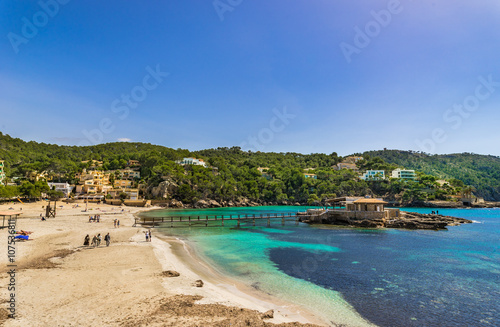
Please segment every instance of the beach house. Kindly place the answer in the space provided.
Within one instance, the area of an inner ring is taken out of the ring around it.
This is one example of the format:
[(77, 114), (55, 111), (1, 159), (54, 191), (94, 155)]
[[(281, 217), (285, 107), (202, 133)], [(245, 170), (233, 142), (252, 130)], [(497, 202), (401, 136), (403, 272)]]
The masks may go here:
[(2, 160), (0, 160), (0, 184), (3, 184), (4, 181), (6, 176), (5, 174), (4, 167), (4, 161)]
[(416, 180), (416, 177), (415, 170), (411, 170), (399, 169), (400, 168), (397, 169), (392, 171), (391, 176), (393, 178), (411, 180)]
[(325, 216), (320, 219), (328, 219), (332, 221), (336, 220), (343, 221), (341, 220), (348, 221), (349, 219), (360, 220), (358, 219), (367, 220), (379, 219), (384, 220), (396, 218), (399, 216), (399, 209), (385, 208), (388, 203), (380, 198), (352, 197), (338, 197), (327, 201), (333, 208), (326, 211)]
[(362, 180), (369, 181), (376, 181), (385, 180), (385, 171), (383, 170), (368, 170), (360, 177)]
[(66, 198), (68, 198), (74, 188), (75, 187), (67, 183), (56, 183), (48, 182), (49, 188), (52, 190), (58, 191), (63, 193)]

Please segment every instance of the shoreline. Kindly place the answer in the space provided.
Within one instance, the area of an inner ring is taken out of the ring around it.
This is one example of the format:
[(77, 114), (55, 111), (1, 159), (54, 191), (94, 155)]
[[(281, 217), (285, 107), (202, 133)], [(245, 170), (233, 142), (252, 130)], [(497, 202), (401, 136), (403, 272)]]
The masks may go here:
[[(210, 265), (192, 255), (186, 243), (174, 238), (168, 239), (154, 237), (152, 242), (146, 243), (142, 232), (148, 229), (143, 227), (132, 227), (135, 214), (156, 208), (115, 207), (103, 204), (89, 205), (89, 212), (82, 213), (82, 208), (72, 208), (69, 204), (58, 210), (57, 217), (41, 222), (39, 216), (46, 201), (28, 204), (0, 205), (0, 211), (8, 211), (8, 207), (23, 208), (21, 217), (17, 221), (17, 229), (31, 230), (30, 241), (16, 243), (17, 284), (16, 295), (16, 319), (8, 319), (5, 302), (10, 297), (6, 287), (1, 290), (0, 324), (7, 326), (21, 326), (30, 325), (35, 321), (42, 325), (57, 321), (66, 326), (88, 326), (96, 324), (110, 326), (210, 326), (225, 321), (234, 325), (243, 321), (253, 321), (256, 325), (283, 326), (326, 326), (324, 322), (300, 309), (300, 313), (296, 313), (273, 297), (257, 296), (257, 291), (247, 294), (245, 286), (228, 278), (210, 276)], [(110, 247), (102, 245), (96, 248), (82, 246), (84, 234), (94, 235), (98, 232), (112, 234)], [(0, 269), (5, 272), (7, 268), (7, 253), (4, 245)], [(169, 278), (162, 275), (165, 270), (174, 270), (181, 273), (180, 277)], [(87, 216), (101, 214), (101, 223), (89, 223)], [(3, 228), (0, 232), (2, 242), (6, 245), (8, 230)], [(113, 219), (121, 219), (121, 228), (113, 228)], [(203, 279), (203, 288), (192, 284), (198, 279)], [(8, 284), (8, 274), (2, 274), (1, 281)], [(274, 318), (263, 313), (268, 310), (274, 310)], [(204, 266), (200, 269), (193, 269), (197, 266)], [(206, 270), (205, 274), (197, 272)]]
[[(217, 264), (211, 261), (211, 259), (204, 256), (198, 250), (197, 246), (188, 238), (177, 235), (168, 235), (158, 236), (160, 231), (156, 230), (156, 238), (160, 238), (166, 241), (172, 247), (172, 251), (190, 270), (213, 284), (223, 288), (224, 293), (228, 291), (234, 294), (236, 290), (245, 301), (251, 298), (251, 304), (247, 304), (258, 310), (273, 310), (294, 321), (305, 323), (312, 323), (324, 326), (335, 326), (338, 324), (341, 326), (376, 326), (364, 318), (347, 302), (343, 299), (340, 293), (329, 290), (325, 291), (337, 293), (328, 299), (334, 303), (330, 308), (336, 308), (334, 315), (318, 310), (315, 313), (312, 305), (310, 308), (296, 299), (294, 300), (285, 294), (271, 294), (264, 290), (257, 289), (251, 286), (251, 282), (228, 274), (219, 270)], [(317, 304), (324, 303), (326, 294), (322, 293), (312, 297), (313, 302)], [(255, 307), (256, 303), (264, 304), (264, 307)], [(322, 289), (320, 286), (313, 285), (313, 288)], [(232, 305), (230, 302), (226, 305)]]
[[(201, 279), (204, 284), (203, 288), (196, 289), (196, 293), (203, 293), (204, 298), (199, 303), (207, 303), (215, 302), (230, 306), (242, 306), (246, 308), (263, 312), (270, 310), (274, 310), (274, 319), (268, 321), (274, 323), (298, 322), (304, 324), (315, 324), (323, 326), (327, 326), (326, 322), (300, 307), (279, 299), (274, 296), (255, 289), (241, 281), (226, 275), (219, 271), (212, 265), (198, 255), (194, 247), (188, 243), (189, 241), (171, 236), (158, 235), (157, 231), (156, 238), (167, 244), (171, 253), (175, 255), (179, 261), (172, 265), (177, 267), (177, 271), (188, 275), (192, 280), (196, 278)], [(163, 251), (159, 249), (156, 253), (160, 262)], [(167, 263), (162, 267), (166, 270), (171, 267), (172, 263)], [(232, 296), (237, 298), (228, 299)]]

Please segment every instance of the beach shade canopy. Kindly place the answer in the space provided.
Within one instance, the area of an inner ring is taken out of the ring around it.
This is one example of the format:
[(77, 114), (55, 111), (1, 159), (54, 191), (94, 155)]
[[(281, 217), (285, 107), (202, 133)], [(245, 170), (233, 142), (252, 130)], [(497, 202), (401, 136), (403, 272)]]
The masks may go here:
[(7, 222), (8, 224), (8, 220), (12, 217), (18, 218), (18, 216), (22, 214), (21, 212), (5, 211), (0, 211), (0, 218), (2, 218), (2, 225), (0, 228), (4, 228), (9, 226), (7, 225), (6, 227), (5, 222), (5, 221), (7, 217)]

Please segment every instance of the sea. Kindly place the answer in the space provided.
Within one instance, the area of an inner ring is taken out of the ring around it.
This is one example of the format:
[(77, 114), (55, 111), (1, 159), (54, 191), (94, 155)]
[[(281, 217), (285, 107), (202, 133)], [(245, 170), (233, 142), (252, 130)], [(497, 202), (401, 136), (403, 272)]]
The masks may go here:
[[(223, 228), (219, 222), (209, 223), (209, 227), (199, 226), (170, 227), (169, 222), (158, 228), (156, 232), (186, 240), (207, 263), (223, 274), (241, 281), (259, 290), (303, 307), (334, 325), (339, 322), (344, 325), (413, 326), (500, 326), (500, 209), (403, 208), (402, 210), (423, 213), (438, 210), (440, 214), (471, 219), (474, 223), (450, 227), (446, 230), (434, 231), (424, 230), (368, 229), (350, 228), (326, 225), (310, 225), (287, 220), (283, 226), (281, 219), (272, 219), (269, 227), (266, 220), (248, 221), (237, 227), (236, 222), (225, 221)], [(291, 206), (179, 210), (154, 210), (142, 214), (149, 217), (225, 215), (239, 215), (296, 213), (308, 208)]]

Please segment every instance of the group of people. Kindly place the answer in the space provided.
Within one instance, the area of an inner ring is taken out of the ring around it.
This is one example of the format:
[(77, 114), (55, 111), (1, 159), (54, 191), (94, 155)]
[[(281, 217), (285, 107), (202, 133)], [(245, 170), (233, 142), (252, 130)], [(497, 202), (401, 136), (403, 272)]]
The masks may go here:
[(117, 228), (118, 227), (119, 229), (120, 225), (120, 221), (118, 219), (114, 219), (114, 227)]
[[(93, 236), (91, 243), (90, 242), (90, 238), (89, 234), (87, 234), (84, 240), (84, 246), (88, 246), (99, 247), (101, 242), (102, 242), (102, 237), (100, 233), (98, 234)], [(104, 241), (106, 242), (106, 246), (109, 246), (110, 244), (110, 236), (108, 232), (104, 237)]]
[(146, 242), (151, 242), (152, 240), (152, 235), (151, 230), (149, 230), (145, 232)]
[(436, 211), (432, 211), (432, 214), (437, 214), (438, 216), (439, 212), (437, 209)]
[(89, 216), (89, 223), (94, 222), (95, 222), (99, 223), (100, 221), (100, 215), (96, 215), (92, 216)]

